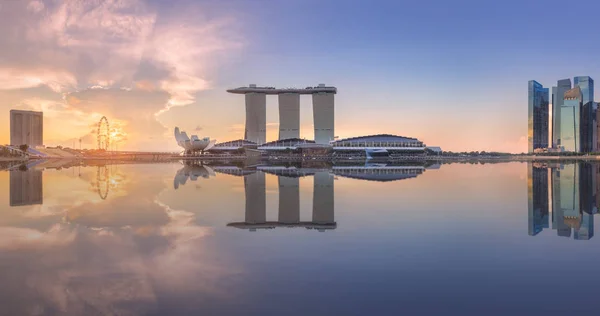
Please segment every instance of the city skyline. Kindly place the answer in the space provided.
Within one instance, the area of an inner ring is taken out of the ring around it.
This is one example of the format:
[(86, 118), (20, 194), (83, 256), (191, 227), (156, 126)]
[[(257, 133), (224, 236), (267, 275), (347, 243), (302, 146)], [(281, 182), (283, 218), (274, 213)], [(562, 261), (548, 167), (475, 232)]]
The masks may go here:
[(561, 79), (557, 81), (557, 85), (552, 87), (551, 103), (549, 103), (549, 88), (544, 88), (542, 84), (533, 79), (528, 82), (528, 153), (547, 152), (547, 151), (558, 152), (592, 153), (600, 150), (598, 121), (599, 122), (598, 102), (594, 102), (594, 80), (589, 76), (575, 76), (573, 88), (570, 79)]
[[(69, 0), (59, 3), (51, 1), (4, 1), (0, 10), (1, 25), (7, 32), (0, 42), (6, 49), (0, 52), (0, 114), (0, 125), (9, 126), (9, 109), (44, 111), (45, 144), (71, 146), (82, 137), (84, 147), (93, 148), (95, 139), (89, 128), (105, 115), (122, 141), (118, 148), (136, 150), (178, 149), (171, 139), (174, 126), (220, 142), (242, 138), (245, 120), (239, 98), (223, 91), (252, 83), (282, 87), (323, 82), (337, 86), (335, 129), (340, 138), (385, 133), (415, 137), (450, 151), (484, 150), (488, 151), (527, 152), (525, 90), (522, 85), (533, 77), (543, 84), (580, 74), (597, 78), (600, 64), (594, 53), (599, 44), (584, 40), (595, 35), (592, 29), (574, 33), (555, 28), (551, 19), (531, 24), (530, 13), (539, 11), (539, 4), (518, 2), (519, 10), (506, 3), (461, 2), (464, 6), (437, 1), (425, 4), (382, 1), (376, 5), (335, 1), (265, 1), (259, 6), (243, 1), (189, 1), (130, 0), (118, 2)], [(300, 137), (313, 139), (312, 116), (308, 99), (300, 97)], [(267, 100), (268, 111), (266, 125), (266, 141), (276, 140), (279, 133), (276, 100)], [(549, 15), (560, 13), (565, 19), (582, 19), (600, 5), (592, 1), (585, 1), (585, 12), (565, 12), (547, 2), (544, 7)], [(576, 52), (561, 47), (539, 50), (561, 36), (582, 43)], [(0, 144), (9, 143), (9, 129), (0, 129)], [(432, 19), (446, 26), (441, 28), (421, 23)], [(402, 20), (391, 12), (402, 12)], [(310, 10), (317, 3), (322, 10)]]

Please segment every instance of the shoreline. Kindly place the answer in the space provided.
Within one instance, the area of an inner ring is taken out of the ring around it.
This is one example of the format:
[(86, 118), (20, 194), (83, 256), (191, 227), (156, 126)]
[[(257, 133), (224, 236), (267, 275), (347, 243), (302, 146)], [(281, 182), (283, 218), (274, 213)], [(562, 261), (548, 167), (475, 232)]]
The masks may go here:
[(91, 160), (116, 161), (162, 162), (177, 161), (231, 161), (254, 160), (275, 163), (287, 162), (310, 161), (377, 162), (427, 161), (432, 162), (466, 162), (471, 161), (494, 162), (522, 162), (545, 161), (600, 161), (600, 156), (531, 156), (527, 155), (491, 156), (476, 157), (476, 156), (459, 157), (453, 156), (422, 156), (378, 157), (367, 159), (363, 156), (347, 157), (313, 156), (309, 157), (289, 156), (251, 157), (237, 155), (239, 156), (195, 156), (191, 157), (181, 156), (131, 156), (97, 156), (75, 157), (21, 158), (23, 157), (0, 157), (0, 162), (25, 163), (33, 161), (87, 161)]

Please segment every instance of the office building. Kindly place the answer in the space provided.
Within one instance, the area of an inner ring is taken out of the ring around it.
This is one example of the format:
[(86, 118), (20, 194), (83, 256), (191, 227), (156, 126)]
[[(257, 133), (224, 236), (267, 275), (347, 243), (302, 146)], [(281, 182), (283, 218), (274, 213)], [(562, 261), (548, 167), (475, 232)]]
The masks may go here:
[(582, 97), (580, 88), (576, 85), (574, 88), (565, 92), (563, 103), (560, 114), (561, 118), (560, 119), (561, 124), (560, 129), (561, 147), (564, 151), (575, 152), (580, 152), (582, 148), (581, 143), (581, 131), (580, 126), (582, 105), (581, 101)]
[(560, 139), (560, 110), (563, 104), (565, 92), (572, 88), (570, 79), (562, 79), (557, 82), (557, 86), (552, 88), (552, 111), (553, 115), (552, 130), (552, 148), (560, 148), (561, 144)]
[(581, 101), (582, 105), (581, 112), (580, 131), (581, 141), (581, 152), (593, 152), (597, 151), (597, 118), (596, 120), (597, 110), (594, 100), (594, 82), (592, 78), (588, 76), (579, 76), (574, 78), (574, 85), (580, 88), (581, 94)]
[(536, 81), (530, 80), (528, 88), (528, 152), (532, 153), (537, 149), (544, 149), (548, 148), (549, 132), (549, 90)]
[(10, 110), (10, 144), (14, 146), (27, 145), (30, 147), (34, 147), (43, 145), (43, 112), (15, 110)]

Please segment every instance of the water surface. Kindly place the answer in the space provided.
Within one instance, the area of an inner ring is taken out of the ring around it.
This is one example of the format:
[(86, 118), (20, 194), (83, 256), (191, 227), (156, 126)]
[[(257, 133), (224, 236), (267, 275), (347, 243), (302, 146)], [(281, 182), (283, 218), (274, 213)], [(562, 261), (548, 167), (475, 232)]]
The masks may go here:
[(72, 166), (68, 163), (46, 162), (0, 172), (0, 293), (1, 315), (368, 315), (561, 315), (574, 312), (597, 312), (599, 305), (593, 294), (599, 279), (594, 269), (600, 258), (599, 244), (593, 233), (600, 193), (598, 165), (590, 164), (531, 164), (515, 162), (494, 164), (312, 165), (278, 166), (213, 163), (209, 166), (172, 164), (117, 164), (91, 163), (87, 166)]

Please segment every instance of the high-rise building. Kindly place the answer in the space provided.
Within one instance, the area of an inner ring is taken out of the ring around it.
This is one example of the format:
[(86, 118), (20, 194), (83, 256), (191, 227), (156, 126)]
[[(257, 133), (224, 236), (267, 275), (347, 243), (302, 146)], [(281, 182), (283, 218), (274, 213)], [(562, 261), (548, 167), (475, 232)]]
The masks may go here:
[(560, 139), (560, 110), (563, 104), (564, 98), (564, 93), (572, 88), (570, 79), (563, 79), (557, 81), (557, 86), (552, 88), (552, 111), (553, 115), (552, 130), (552, 147), (559, 148), (561, 144)]
[(594, 100), (594, 81), (591, 77), (587, 76), (579, 76), (574, 78), (574, 85), (580, 87), (582, 95), (582, 101), (584, 104), (595, 101)]
[(581, 111), (582, 105), (581, 101), (582, 97), (580, 88), (577, 86), (565, 92), (560, 112), (560, 132), (561, 146), (565, 151), (576, 152), (581, 152), (581, 138), (580, 131)]
[(43, 145), (43, 112), (15, 110), (10, 110), (10, 144), (14, 146), (27, 145), (31, 147), (39, 146)]
[(549, 128), (549, 92), (548, 88), (544, 88), (541, 84), (534, 80), (530, 80), (528, 86), (528, 149), (529, 153), (533, 153), (537, 148), (548, 148)]
[(596, 105), (594, 102), (594, 82), (592, 78), (588, 76), (579, 76), (574, 78), (574, 85), (579, 87), (581, 91), (582, 104), (581, 121), (581, 145), (582, 143), (581, 152), (592, 152), (597, 151), (597, 118), (596, 120), (597, 110)]
[(279, 140), (290, 139), (298, 139), (300, 135), (300, 95), (312, 95), (315, 144), (328, 145), (335, 140), (335, 107), (334, 102), (337, 88), (320, 84), (316, 87), (278, 89), (273, 87), (259, 87), (255, 84), (251, 84), (247, 87), (242, 87), (226, 90), (230, 93), (245, 94), (246, 108), (246, 123), (244, 139), (262, 145), (266, 143), (266, 95), (278, 95), (279, 101)]

